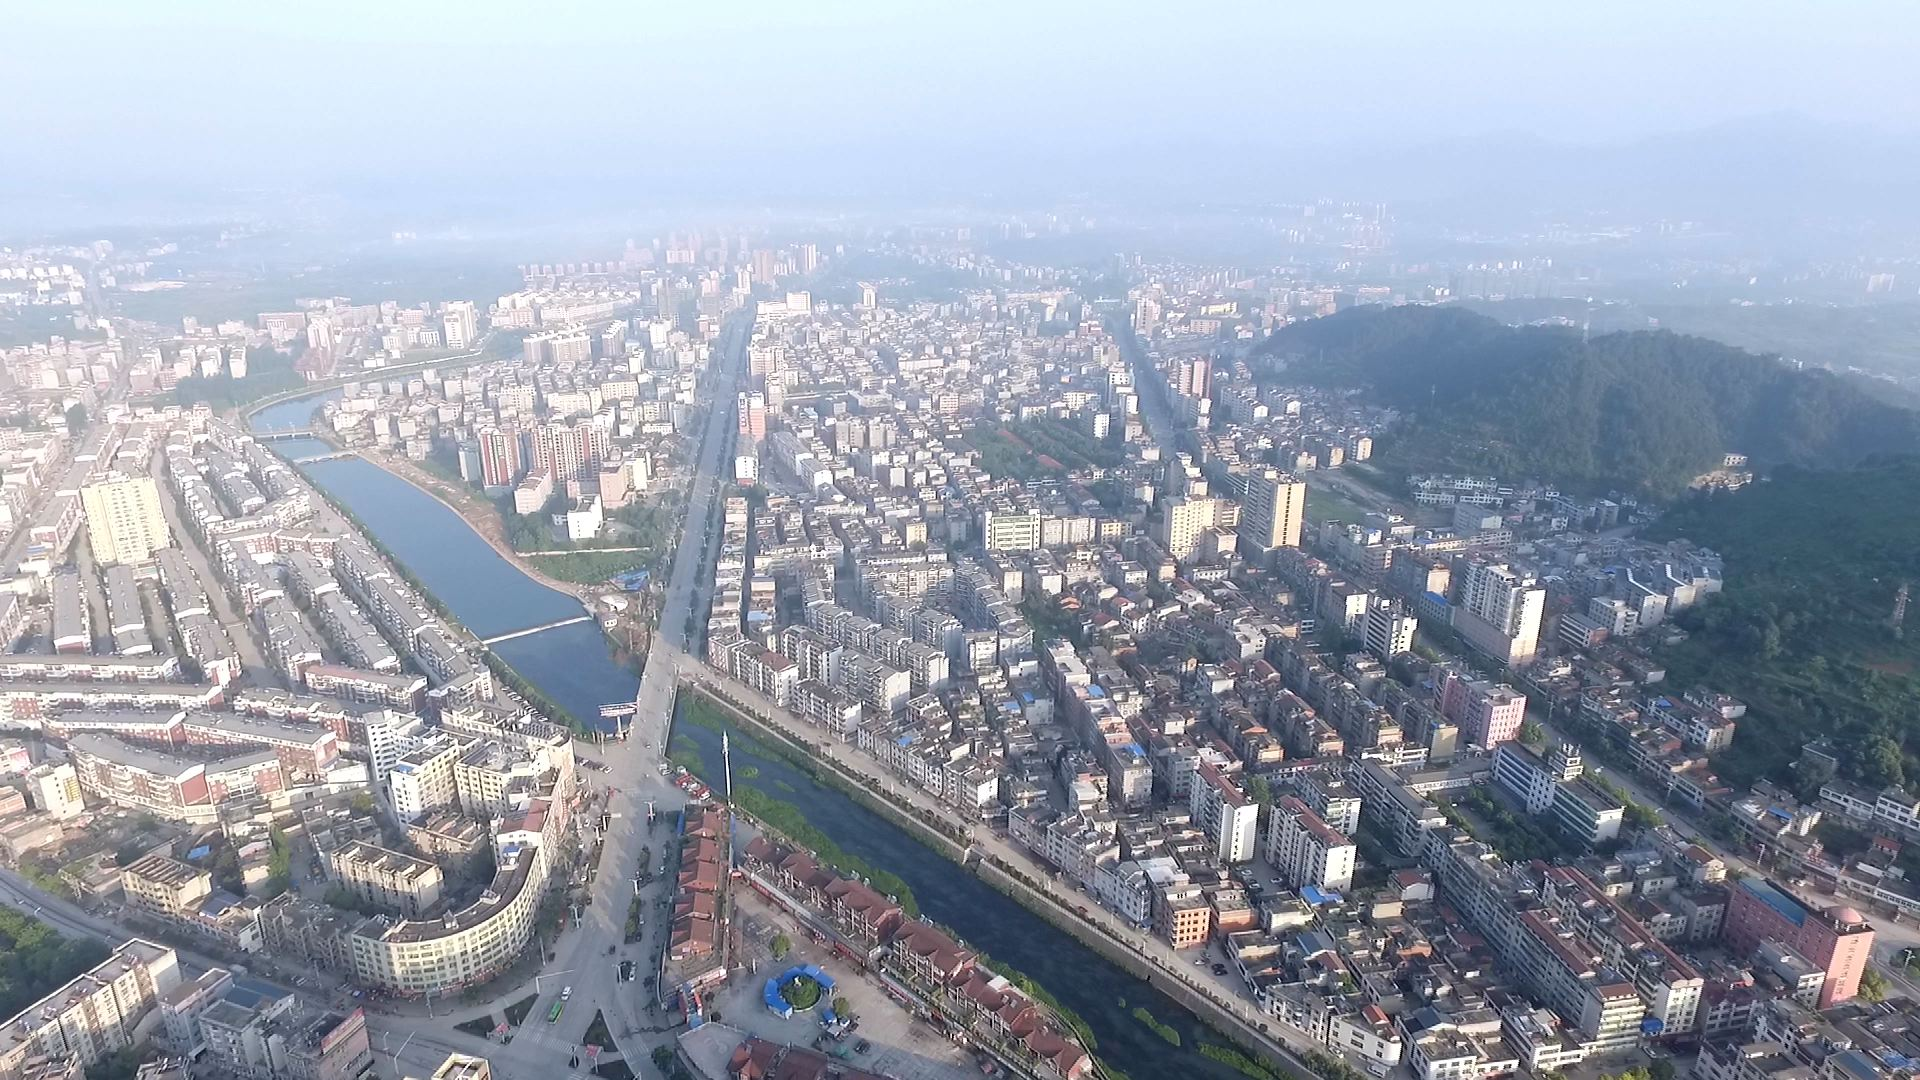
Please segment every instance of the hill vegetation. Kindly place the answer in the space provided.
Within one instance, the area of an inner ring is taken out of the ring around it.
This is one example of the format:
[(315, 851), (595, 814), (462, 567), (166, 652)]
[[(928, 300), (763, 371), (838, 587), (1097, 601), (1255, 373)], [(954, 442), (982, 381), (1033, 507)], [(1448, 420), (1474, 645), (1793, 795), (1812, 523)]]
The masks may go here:
[(1822, 371), (1798, 371), (1779, 361), (1715, 342), (1661, 331), (1611, 333), (1584, 340), (1579, 330), (1556, 326), (1511, 327), (1458, 307), (1405, 306), (1357, 309), (1287, 327), (1262, 347), (1261, 379), (1351, 390), (1407, 414), (1407, 423), (1386, 447), (1391, 459), (1409, 468), (1485, 472), (1544, 479), (1583, 490), (1619, 489), (1672, 497), (1731, 452), (1745, 453), (1761, 465), (1850, 466), (1879, 453), (1920, 451), (1920, 414), (1876, 399), (1859, 384)]
[(1900, 584), (1920, 582), (1920, 460), (1898, 458), (1847, 470), (1778, 469), (1770, 479), (1730, 493), (1696, 494), (1673, 507), (1648, 533), (1654, 539), (1684, 538), (1719, 552), (1725, 560), (1725, 591), (1675, 619), (1690, 637), (1664, 652), (1671, 682), (1682, 687), (1701, 683), (1742, 697), (1751, 709), (1731, 750), (1716, 760), (1728, 779), (1745, 780), (1764, 773), (1789, 780), (1788, 766), (1806, 741), (1824, 734), (1839, 747), (1844, 775), (1875, 786), (1920, 784), (1920, 606), (1897, 636), (1889, 621)]

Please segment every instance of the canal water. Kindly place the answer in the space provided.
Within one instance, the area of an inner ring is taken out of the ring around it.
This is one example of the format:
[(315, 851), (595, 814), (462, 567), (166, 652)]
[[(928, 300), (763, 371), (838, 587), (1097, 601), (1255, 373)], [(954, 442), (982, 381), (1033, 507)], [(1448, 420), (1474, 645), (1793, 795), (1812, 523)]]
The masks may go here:
[[(1097, 1055), (1135, 1080), (1196, 1077), (1224, 1080), (1241, 1074), (1196, 1052), (1207, 1031), (1191, 1013), (1048, 924), (880, 816), (761, 748), (749, 735), (733, 732), (733, 766), (759, 770), (747, 783), (799, 808), (807, 820), (847, 851), (904, 879), (927, 917), (950, 928), (969, 944), (1027, 974), (1084, 1019), (1098, 1042)], [(579, 614), (578, 600), (532, 581), (438, 500), (359, 457), (298, 463), (328, 449), (318, 441), (286, 440), (270, 444), (361, 521), (458, 619), (483, 638)], [(536, 687), (579, 717), (595, 717), (600, 703), (632, 701), (638, 682), (630, 670), (616, 662), (598, 625), (587, 622), (537, 633), (495, 645), (497, 654)], [(254, 418), (254, 430), (303, 428), (318, 400), (302, 399), (265, 409)], [(691, 723), (675, 725), (675, 732), (693, 741), (710, 764), (720, 760), (720, 733)], [(1175, 1047), (1131, 1015), (1142, 1005), (1178, 1033), (1182, 1046)]]
[[(1097, 1056), (1133, 1079), (1239, 1077), (1239, 1073), (1196, 1052), (1202, 1039), (1227, 1044), (1186, 1010), (923, 844), (885, 818), (764, 749), (751, 735), (730, 727), (731, 762), (736, 778), (745, 767), (758, 771), (745, 783), (799, 808), (807, 819), (851, 855), (898, 875), (912, 891), (923, 916), (950, 929), (964, 941), (1035, 980), (1085, 1021), (1097, 1041)], [(721, 733), (704, 725), (677, 722), (674, 737), (688, 739), (699, 749), (703, 764), (716, 773), (721, 759)], [(1133, 1017), (1133, 1008), (1146, 1007), (1158, 1021), (1177, 1031), (1182, 1044), (1178, 1049)]]

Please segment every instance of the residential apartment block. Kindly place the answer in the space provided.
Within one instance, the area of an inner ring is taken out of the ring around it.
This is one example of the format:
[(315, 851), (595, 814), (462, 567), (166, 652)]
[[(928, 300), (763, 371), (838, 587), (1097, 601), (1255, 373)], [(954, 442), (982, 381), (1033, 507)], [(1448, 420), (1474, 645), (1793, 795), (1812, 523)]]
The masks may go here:
[(1334, 829), (1299, 798), (1289, 795), (1276, 800), (1271, 810), (1265, 857), (1287, 883), (1297, 888), (1310, 886), (1326, 893), (1344, 893), (1351, 885), (1357, 851), (1352, 841)]
[(88, 1068), (114, 1052), (136, 1044), (138, 1029), (149, 1013), (183, 980), (175, 950), (136, 938), (116, 948), (107, 960), (69, 981), (0, 1026), (0, 1076), (17, 1077), (49, 1075), (43, 1071), (49, 1063), (64, 1063), (67, 1067)]

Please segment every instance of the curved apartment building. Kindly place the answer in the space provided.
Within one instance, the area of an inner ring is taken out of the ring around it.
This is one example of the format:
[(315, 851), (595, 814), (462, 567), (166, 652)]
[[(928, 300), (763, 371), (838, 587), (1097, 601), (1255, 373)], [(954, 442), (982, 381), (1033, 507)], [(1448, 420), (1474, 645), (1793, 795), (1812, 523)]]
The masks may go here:
[(497, 872), (488, 888), (474, 904), (438, 918), (400, 920), (382, 917), (368, 920), (347, 936), (355, 982), (408, 995), (442, 991), (484, 981), (512, 964), (533, 936), (536, 916), (550, 872), (548, 849), (564, 827), (564, 815), (557, 802), (539, 798), (502, 821), (496, 834)]
[(488, 889), (475, 904), (437, 919), (411, 920), (371, 919), (348, 935), (355, 982), (404, 994), (435, 992), (480, 982), (512, 964), (531, 938), (546, 876), (543, 850), (523, 847), (505, 858)]

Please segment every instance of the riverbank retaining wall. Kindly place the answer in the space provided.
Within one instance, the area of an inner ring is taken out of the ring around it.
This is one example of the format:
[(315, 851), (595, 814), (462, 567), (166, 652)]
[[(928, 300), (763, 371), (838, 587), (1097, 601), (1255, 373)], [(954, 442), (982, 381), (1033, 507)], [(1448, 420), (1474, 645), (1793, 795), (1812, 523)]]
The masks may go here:
[(691, 687), (736, 717), (743, 727), (795, 753), (803, 754), (814, 767), (815, 775), (911, 833), (929, 847), (948, 858), (1061, 931), (1066, 932), (1116, 966), (1145, 981), (1243, 1049), (1297, 1066), (1292, 1054), (1230, 1010), (1224, 1002), (1210, 997), (1167, 973), (1138, 950), (1034, 888), (1018, 873), (988, 858), (968, 858), (969, 846), (940, 830), (919, 815), (876, 793), (869, 785), (872, 780), (819, 753), (804, 731), (792, 732), (783, 721), (763, 717), (704, 683), (682, 684), (682, 692)]

